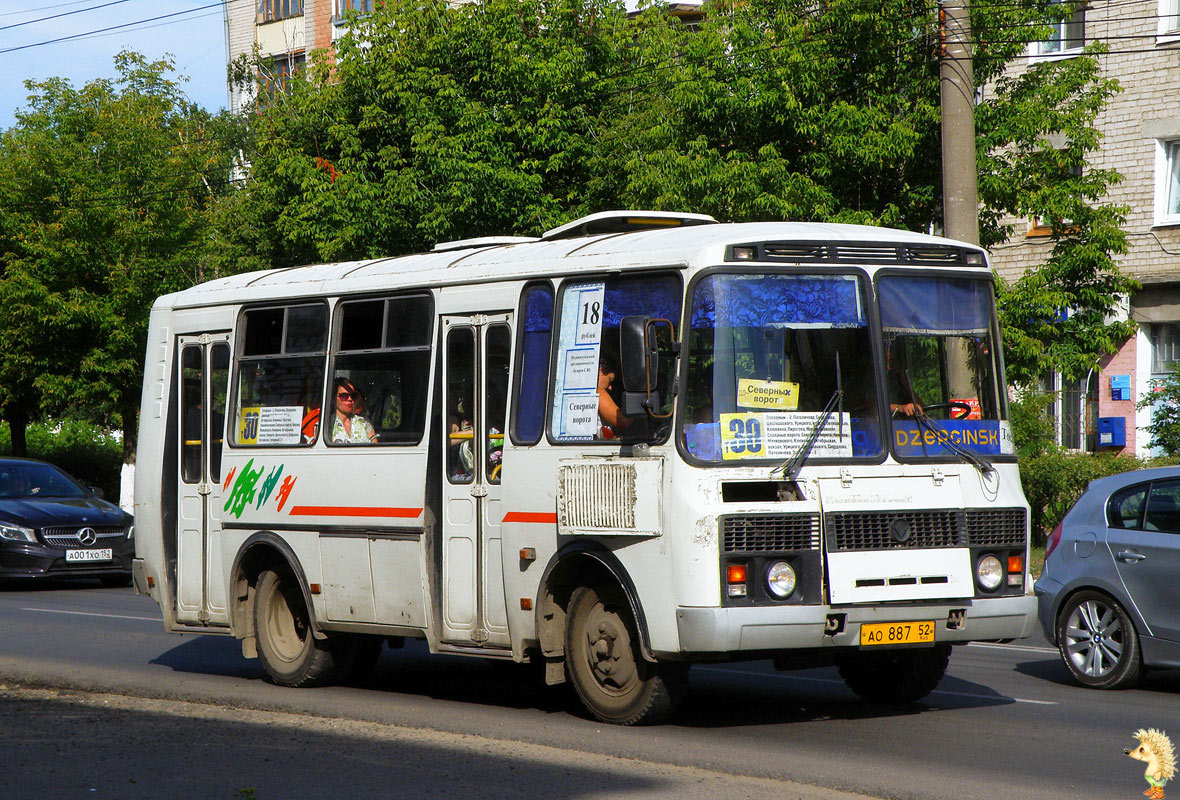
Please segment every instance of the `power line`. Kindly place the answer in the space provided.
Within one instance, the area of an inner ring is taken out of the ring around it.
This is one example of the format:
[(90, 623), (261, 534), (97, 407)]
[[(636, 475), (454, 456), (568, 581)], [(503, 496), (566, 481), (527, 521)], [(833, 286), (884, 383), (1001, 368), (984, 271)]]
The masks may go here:
[(20, 27), (58, 18), (87, 12), (127, 2), (131, 0), (109, 0), (111, 1), (96, 6), (65, 12), (53, 15), (25, 21), (0, 27), (0, 31)]
[(127, 28), (144, 23), (171, 18), (216, 7), (225, 7), (227, 0), (220, 0), (214, 3), (181, 11), (108, 27), (92, 31), (75, 34), (35, 43), (0, 49), (0, 54), (4, 54), (61, 42), (79, 39), (93, 35)]
[(89, 2), (89, 0), (71, 0), (71, 2), (62, 3), (15, 11), (5, 12), (0, 12), (0, 17), (4, 17), (32, 13), (70, 6), (78, 5), (85, 2)]

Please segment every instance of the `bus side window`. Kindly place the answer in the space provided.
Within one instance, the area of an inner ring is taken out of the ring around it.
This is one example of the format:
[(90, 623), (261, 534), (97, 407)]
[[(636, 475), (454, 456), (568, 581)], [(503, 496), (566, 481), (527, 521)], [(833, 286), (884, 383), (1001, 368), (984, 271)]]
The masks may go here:
[(286, 306), (248, 309), (242, 313), (235, 412), (231, 427), (233, 443), (239, 446), (296, 446), (307, 443), (300, 430), (309, 411), (320, 406), (323, 394), (324, 359), (326, 352), (328, 314), (326, 304), (318, 302)]
[(522, 321), (519, 345), (519, 365), (517, 369), (513, 433), (513, 441), (517, 444), (531, 445), (537, 443), (542, 436), (549, 374), (554, 297), (552, 285), (545, 283), (528, 286), (523, 293), (520, 317)]
[(355, 410), (373, 430), (376, 438), (361, 437), (352, 441), (337, 441), (332, 432), (336, 429), (335, 410), (330, 413), (326, 424), (329, 445), (343, 445), (381, 443), (418, 444), (425, 431), (427, 411), (426, 407), (434, 311), (432, 298), (428, 294), (341, 302), (339, 309), (338, 345), (332, 367), (333, 386), (339, 381), (347, 381), (360, 393)]

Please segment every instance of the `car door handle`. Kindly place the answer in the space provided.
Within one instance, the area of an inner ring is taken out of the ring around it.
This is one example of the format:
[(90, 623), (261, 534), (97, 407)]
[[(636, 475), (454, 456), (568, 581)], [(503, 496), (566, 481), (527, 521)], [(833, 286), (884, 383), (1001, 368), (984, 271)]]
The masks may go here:
[(1132, 551), (1121, 551), (1116, 554), (1117, 559), (1124, 562), (1136, 562), (1144, 560), (1146, 556), (1140, 553)]

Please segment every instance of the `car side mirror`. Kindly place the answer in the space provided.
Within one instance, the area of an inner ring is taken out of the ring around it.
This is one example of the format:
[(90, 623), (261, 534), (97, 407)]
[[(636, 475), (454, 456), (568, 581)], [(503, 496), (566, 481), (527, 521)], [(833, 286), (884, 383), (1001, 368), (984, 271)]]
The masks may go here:
[(95, 486), (90, 486), (88, 488), (92, 495), (100, 499), (103, 499), (105, 495), (101, 487)]

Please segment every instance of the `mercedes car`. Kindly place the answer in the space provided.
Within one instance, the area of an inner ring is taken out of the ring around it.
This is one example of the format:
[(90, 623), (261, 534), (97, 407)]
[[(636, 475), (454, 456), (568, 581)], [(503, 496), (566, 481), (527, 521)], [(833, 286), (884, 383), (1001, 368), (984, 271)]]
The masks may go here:
[(0, 580), (55, 577), (96, 578), (105, 585), (124, 586), (130, 583), (132, 558), (134, 554), (133, 517), (100, 497), (98, 490), (84, 486), (56, 466), (38, 460), (0, 457)]

